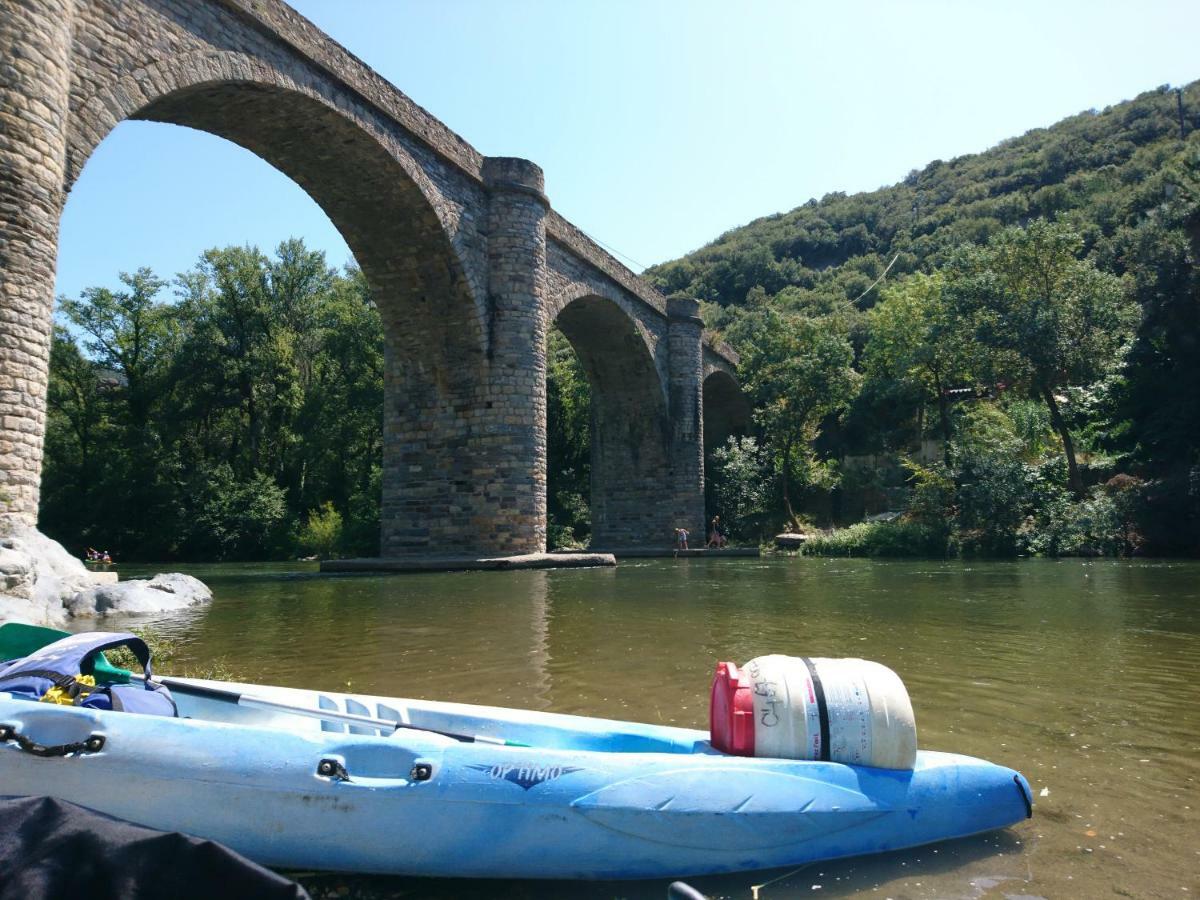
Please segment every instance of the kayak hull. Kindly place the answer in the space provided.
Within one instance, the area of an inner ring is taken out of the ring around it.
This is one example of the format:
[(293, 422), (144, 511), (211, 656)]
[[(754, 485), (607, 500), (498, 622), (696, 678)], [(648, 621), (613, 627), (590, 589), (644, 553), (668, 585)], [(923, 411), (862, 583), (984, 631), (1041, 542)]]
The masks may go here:
[(103, 736), (102, 749), (53, 758), (34, 757), (11, 740), (0, 746), (0, 795), (51, 795), (146, 826), (214, 839), (267, 866), (428, 876), (616, 879), (689, 876), (796, 865), (819, 860), (898, 849), (1005, 827), (1031, 814), (1029, 785), (1016, 771), (968, 757), (922, 750), (912, 771), (882, 770), (831, 763), (731, 757), (711, 750), (705, 732), (535, 712), (197, 681), (316, 708), (334, 709), (468, 733), (504, 736), (533, 746), (464, 743), (426, 731), (402, 729), (393, 734), (249, 709), (177, 693), (182, 719), (54, 706), (0, 696), (0, 723), (41, 744), (65, 744)]

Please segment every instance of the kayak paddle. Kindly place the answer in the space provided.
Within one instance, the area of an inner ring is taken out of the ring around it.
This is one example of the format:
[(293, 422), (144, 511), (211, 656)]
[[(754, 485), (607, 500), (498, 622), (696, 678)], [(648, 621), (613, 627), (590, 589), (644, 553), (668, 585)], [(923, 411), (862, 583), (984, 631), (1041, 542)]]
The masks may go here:
[[(174, 692), (226, 702), (245, 707), (286, 713), (328, 721), (395, 731), (402, 729), (430, 732), (464, 742), (487, 743), (501, 746), (528, 747), (527, 744), (485, 735), (469, 735), (430, 728), (397, 721), (332, 710), (326, 710), (284, 703), (267, 698), (189, 683), (170, 678), (162, 678), (156, 680)], [(134, 675), (135, 680), (143, 677)]]
[[(265, 698), (197, 685), (166, 678), (156, 680), (173, 691), (259, 709), (282, 712), (327, 721), (396, 731), (402, 729), (430, 732), (465, 742), (485, 743), (513, 747), (528, 747), (528, 744), (485, 735), (467, 735), (404, 723), (391, 720), (283, 703)], [(0, 624), (0, 661), (11, 660), (25, 656), (56, 641), (69, 636), (68, 632), (51, 628), (14, 623)], [(127, 671), (111, 666), (100, 653), (95, 661), (95, 673), (99, 680), (111, 683), (128, 683), (131, 678), (144, 679)]]

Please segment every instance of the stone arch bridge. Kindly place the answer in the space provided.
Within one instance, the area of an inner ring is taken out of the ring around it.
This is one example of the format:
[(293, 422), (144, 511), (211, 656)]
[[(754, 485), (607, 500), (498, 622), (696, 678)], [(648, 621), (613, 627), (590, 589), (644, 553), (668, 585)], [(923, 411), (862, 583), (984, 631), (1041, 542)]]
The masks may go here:
[(201, 129), (244, 146), (289, 176), (318, 203), (342, 234), (368, 280), (387, 334), (381, 551), (385, 557), (518, 554), (546, 549), (546, 333), (555, 322), (573, 343), (593, 389), (593, 543), (607, 547), (665, 543), (677, 524), (702, 532), (705, 422), (711, 441), (744, 420), (732, 351), (704, 339), (695, 301), (666, 300), (551, 209), (539, 167), (523, 159), (485, 157), (280, 0), (0, 0), (0, 481), (10, 518), (36, 520), (46, 411), (46, 390), (59, 219), (66, 196), (95, 147), (124, 119), (154, 120)]

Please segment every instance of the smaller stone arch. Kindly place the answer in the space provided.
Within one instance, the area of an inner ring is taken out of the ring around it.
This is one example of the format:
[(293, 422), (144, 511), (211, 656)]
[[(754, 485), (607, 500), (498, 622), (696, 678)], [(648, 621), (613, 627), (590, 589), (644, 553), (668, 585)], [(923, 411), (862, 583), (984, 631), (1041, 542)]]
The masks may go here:
[(580, 288), (560, 295), (551, 305), (553, 319), (572, 345), (589, 380), (592, 395), (591, 450), (592, 546), (607, 549), (661, 543), (669, 537), (670, 527), (659, 500), (670, 485), (669, 447), (671, 430), (667, 399), (647, 331), (617, 300)]
[(714, 368), (706, 374), (703, 384), (703, 415), (704, 431), (703, 438), (705, 459), (716, 448), (724, 444), (730, 436), (746, 436), (752, 421), (752, 409), (733, 374), (721, 368)]

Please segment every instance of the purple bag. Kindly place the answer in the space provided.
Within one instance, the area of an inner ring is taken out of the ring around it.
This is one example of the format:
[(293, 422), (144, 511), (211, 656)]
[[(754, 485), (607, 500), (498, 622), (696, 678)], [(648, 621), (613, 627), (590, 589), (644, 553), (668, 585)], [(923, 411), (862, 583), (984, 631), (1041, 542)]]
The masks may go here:
[[(178, 716), (177, 707), (166, 687), (152, 680), (150, 649), (142, 639), (130, 633), (91, 632), (71, 635), (46, 646), (23, 658), (13, 661), (0, 669), (0, 690), (38, 700), (56, 685), (75, 699), (75, 704), (87, 708), (123, 711), (155, 715)], [(75, 675), (93, 675), (97, 654), (123, 646), (131, 650), (144, 670), (144, 685), (124, 684), (99, 685), (85, 697), (81, 697), (81, 686)]]

